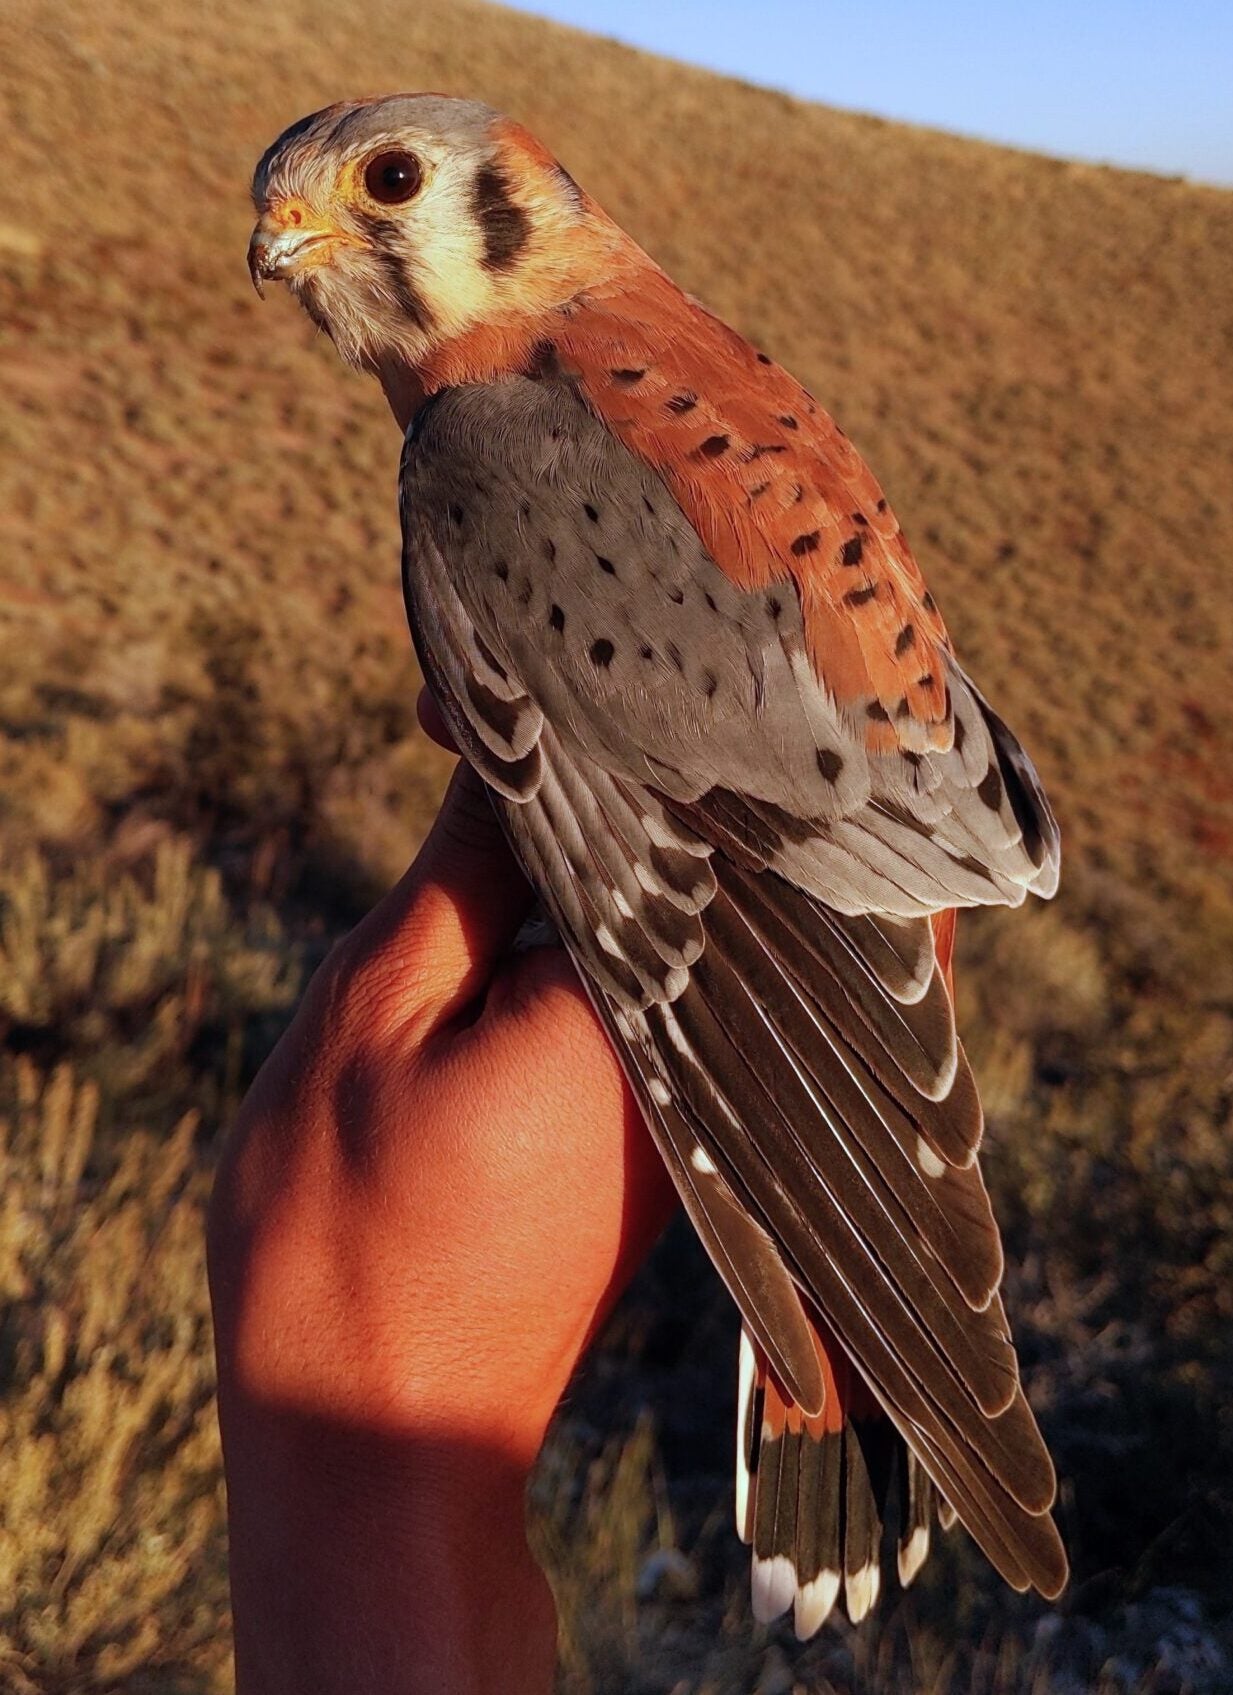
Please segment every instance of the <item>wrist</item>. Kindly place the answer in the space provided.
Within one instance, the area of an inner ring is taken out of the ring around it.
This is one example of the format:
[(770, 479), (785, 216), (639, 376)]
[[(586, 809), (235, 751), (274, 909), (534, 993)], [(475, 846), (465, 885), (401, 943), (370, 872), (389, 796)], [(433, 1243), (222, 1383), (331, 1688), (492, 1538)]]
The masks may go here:
[(231, 1440), (237, 1426), (224, 1395), (222, 1409), (229, 1480), (238, 1695), (394, 1695), (480, 1695), (490, 1689), (482, 1668), (500, 1664), (508, 1675), (500, 1689), (547, 1695), (552, 1679), (554, 1617), (549, 1592), (525, 1542), (524, 1465), (473, 1441), (359, 1430), (279, 1410), (267, 1417), (244, 1407), (242, 1445)]
[[(239, 1416), (294, 1428), (297, 1420), (314, 1419), (338, 1432), (374, 1432), (419, 1443), (466, 1441), (502, 1454), (525, 1475), (529, 1471), (582, 1344), (581, 1328), (548, 1357), (529, 1362), (517, 1353), (526, 1325), (491, 1325), (491, 1303), (474, 1291), (475, 1310), (447, 1306), (426, 1277), (395, 1282), (382, 1268), (382, 1248), (370, 1238), (366, 1252), (328, 1226), (310, 1232), (273, 1218), (229, 1241), (218, 1228), (211, 1231), (210, 1266), (220, 1387)], [(409, 1243), (400, 1256), (404, 1271), (415, 1253)]]

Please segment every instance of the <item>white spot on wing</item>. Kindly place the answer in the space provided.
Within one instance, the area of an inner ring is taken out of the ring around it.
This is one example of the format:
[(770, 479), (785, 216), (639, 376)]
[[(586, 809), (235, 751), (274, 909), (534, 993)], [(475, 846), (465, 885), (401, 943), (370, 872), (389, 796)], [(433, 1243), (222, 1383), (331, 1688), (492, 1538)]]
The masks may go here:
[(696, 857), (709, 857), (711, 850), (709, 845), (688, 834), (674, 830), (661, 819), (651, 814), (643, 814), (640, 821), (648, 838), (654, 846), (663, 849), (677, 849)]
[(797, 1639), (803, 1642), (813, 1636), (827, 1619), (837, 1598), (840, 1585), (840, 1575), (838, 1571), (824, 1569), (812, 1580), (801, 1587), (797, 1592), (794, 1611), (794, 1626)]
[(947, 1165), (933, 1150), (924, 1138), (918, 1134), (917, 1139), (916, 1154), (919, 1167), (929, 1178), (936, 1179), (944, 1175)]
[(632, 868), (636, 880), (641, 888), (648, 893), (661, 893), (660, 884), (640, 862), (635, 861)]
[(627, 898), (619, 888), (614, 888), (612, 892), (612, 899), (618, 913), (625, 919), (634, 919), (634, 911)]
[(676, 1051), (693, 1060), (694, 1054), (675, 1014), (667, 1005), (661, 1008), (661, 1016), (665, 1032)]
[(649, 1080), (648, 1091), (653, 1101), (662, 1106), (668, 1105), (672, 1099), (670, 1090), (662, 1080), (656, 1077)]
[(715, 1163), (703, 1148), (695, 1147), (692, 1151), (690, 1157), (690, 1163), (694, 1170), (704, 1175), (710, 1176), (717, 1174), (717, 1167)]
[(595, 934), (596, 939), (603, 950), (611, 956), (619, 958), (623, 957), (623, 951), (608, 926), (600, 924), (596, 927)]
[(943, 1100), (948, 1096), (954, 1084), (958, 1068), (958, 1046), (957, 1037), (952, 1027), (950, 1044), (946, 1057), (939, 1070), (928, 1097), (935, 1100)]

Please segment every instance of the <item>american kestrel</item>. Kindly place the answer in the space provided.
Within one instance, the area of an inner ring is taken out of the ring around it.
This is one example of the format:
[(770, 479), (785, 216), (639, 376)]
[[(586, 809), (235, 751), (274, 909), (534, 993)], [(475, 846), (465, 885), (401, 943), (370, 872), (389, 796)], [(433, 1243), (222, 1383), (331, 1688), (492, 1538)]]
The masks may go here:
[(1057, 1596), (1068, 1572), (1052, 1516), (1055, 1473), (1023, 1393), (1001, 1298), (1002, 1248), (978, 1164), (982, 1108), (955, 1026), (951, 969), (956, 909), (1054, 893), (1059, 833), (1031, 762), (957, 662), (941, 616), (877, 482), (839, 427), (792, 376), (678, 288), (527, 131), (481, 104), (423, 93), (336, 105), (290, 126), (257, 165), (252, 278), (284, 280), (346, 361), (379, 376), (405, 434), (400, 483), (407, 609), (421, 666), (460, 750), (482, 776), (519, 859), (570, 952), (694, 1224), (742, 1313), (736, 1523), (753, 1550), (753, 1608), (764, 1622), (793, 1608), (799, 1636), (815, 1633), (841, 1593), (855, 1622), (878, 1598), (883, 1519), (898, 1501), (898, 1576), (909, 1584), (927, 1553), (932, 1518), (961, 1521), (1010, 1585)]

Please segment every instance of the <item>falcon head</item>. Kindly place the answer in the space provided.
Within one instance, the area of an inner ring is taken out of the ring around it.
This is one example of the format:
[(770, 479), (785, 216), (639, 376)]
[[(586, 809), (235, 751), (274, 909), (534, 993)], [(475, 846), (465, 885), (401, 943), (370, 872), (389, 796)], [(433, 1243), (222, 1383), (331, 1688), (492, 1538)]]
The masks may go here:
[(559, 163), (528, 133), (483, 104), (434, 94), (404, 94), (332, 106), (292, 124), (265, 153), (255, 171), (252, 194), (259, 217), (249, 245), (249, 269), (259, 294), (266, 280), (284, 281), (349, 362), (370, 369), (393, 365), (419, 366), (436, 347), (480, 326), (491, 326), (564, 302), (573, 291), (570, 236), (588, 219), (590, 206)]

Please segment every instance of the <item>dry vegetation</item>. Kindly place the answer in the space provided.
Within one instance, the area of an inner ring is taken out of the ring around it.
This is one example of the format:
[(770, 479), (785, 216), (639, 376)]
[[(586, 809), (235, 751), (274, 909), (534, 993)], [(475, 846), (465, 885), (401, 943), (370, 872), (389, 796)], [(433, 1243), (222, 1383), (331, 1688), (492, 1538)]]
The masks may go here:
[(1226, 703), (1232, 647), (1233, 197), (1182, 183), (1058, 163), (801, 105), (499, 12), (443, 0), (288, 0), (269, 6), (15, 3), (0, 19), (0, 830), (0, 1690), (193, 1693), (226, 1688), (225, 1581), (199, 1221), (217, 1134), (323, 947), (404, 863), (428, 817), (444, 768), (413, 730), (415, 682), (398, 594), (393, 489), (397, 442), (375, 391), (343, 374), (284, 300), (259, 310), (244, 275), (247, 173), (261, 148), (290, 118), (340, 95), (403, 84), (476, 92), (521, 115), (681, 279), (795, 367), (874, 459), (918, 548), (964, 654), (1037, 754), (1065, 822), (1069, 867), (1053, 909), (971, 922), (962, 943), (966, 1022), (991, 1109), (990, 1170), (1012, 1249), (1011, 1297), (1034, 1397), (1059, 1458), (1077, 1579), (1062, 1616), (1010, 1600), (955, 1537), (912, 1598), (857, 1636), (839, 1628), (809, 1650), (750, 1627), (727, 1517), (732, 1320), (689, 1242), (674, 1236), (628, 1300), (569, 1408), (536, 1489), (536, 1522), (564, 1604), (564, 1684), (573, 1693), (1206, 1691), (1229, 1688), (1233, 1505), (1233, 1145), (1233, 726)]

